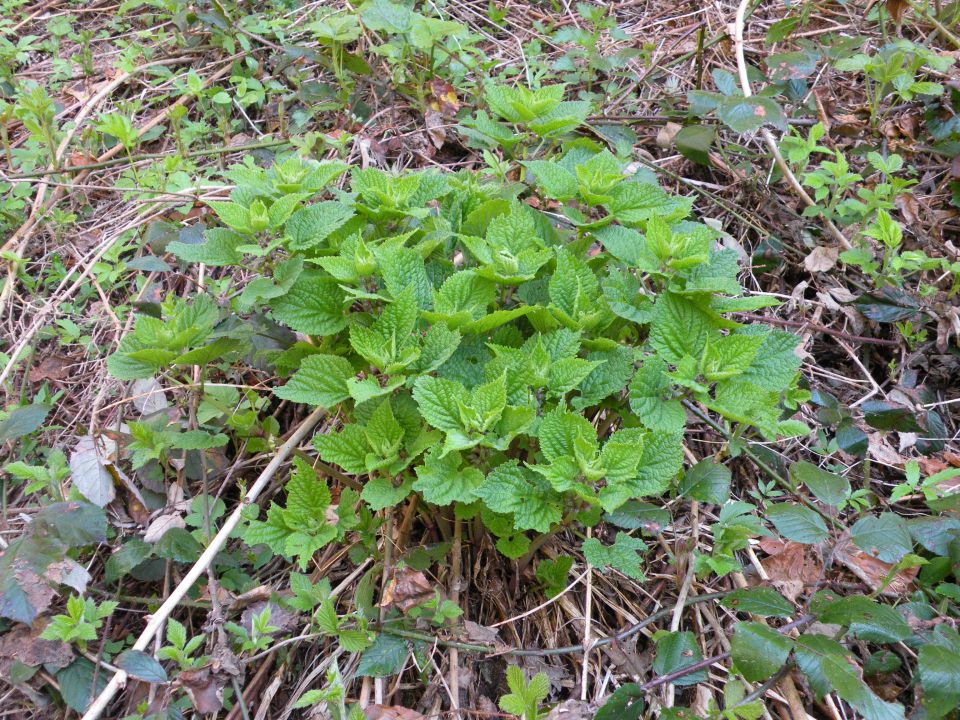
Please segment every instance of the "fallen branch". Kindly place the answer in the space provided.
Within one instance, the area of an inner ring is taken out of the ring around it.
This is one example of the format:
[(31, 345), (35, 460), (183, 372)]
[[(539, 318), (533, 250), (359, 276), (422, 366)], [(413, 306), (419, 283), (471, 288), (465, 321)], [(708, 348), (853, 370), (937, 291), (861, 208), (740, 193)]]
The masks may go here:
[[(197, 561), (152, 617), (132, 647), (133, 650), (144, 651), (157, 632), (193, 585), (208, 569), (240, 521), (244, 509), (255, 502), (261, 492), (265, 489), (287, 457), (326, 413), (326, 409), (318, 408), (303, 420), (291, 436), (284, 443), (210, 543)], [(113, 675), (108, 684), (84, 714), (82, 720), (95, 720), (100, 717), (115, 694), (126, 682), (128, 673), (121, 671)]]
[[(741, 88), (745, 97), (752, 97), (752, 91), (747, 73), (747, 67), (744, 55), (744, 23), (749, 0), (741, 0), (735, 18), (731, 34), (734, 40), (735, 52)], [(763, 138), (788, 184), (796, 195), (810, 208), (817, 204), (804, 189), (788, 165), (780, 152), (778, 145), (769, 129), (763, 127), (760, 131)], [(841, 247), (846, 250), (852, 249), (852, 245), (831, 220), (824, 218), (824, 223), (830, 233)]]

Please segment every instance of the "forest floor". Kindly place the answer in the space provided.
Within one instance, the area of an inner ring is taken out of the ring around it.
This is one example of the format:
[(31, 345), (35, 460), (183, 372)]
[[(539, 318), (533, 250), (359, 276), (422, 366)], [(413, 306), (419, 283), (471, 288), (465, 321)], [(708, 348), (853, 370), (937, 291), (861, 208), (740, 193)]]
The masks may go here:
[[(626, 718), (880, 718), (949, 716), (960, 703), (960, 99), (960, 5), (907, 0), (835, 2), (573, 2), (198, 0), (0, 0), (0, 234), (3, 268), (0, 296), (0, 478), (0, 715), (7, 717), (154, 717), (419, 719), (423, 717)], [(414, 294), (413, 319), (397, 321), (381, 349), (361, 344)], [(426, 411), (426, 391), (441, 382), (460, 383), (443, 419)], [(616, 438), (634, 444), (627, 485), (613, 501)], [(781, 385), (772, 345), (749, 341), (756, 331), (787, 342)], [(508, 465), (528, 484), (505, 501), (499, 484)], [(767, 394), (746, 402), (731, 378), (742, 373)], [(522, 392), (510, 363), (533, 347)], [(553, 440), (551, 421), (560, 413), (578, 439)], [(697, 310), (658, 326), (676, 297)], [(470, 274), (463, 297), (446, 298), (447, 278)], [(625, 205), (615, 198), (641, 186), (652, 198)], [(714, 287), (722, 255), (740, 269)], [(535, 250), (518, 242), (535, 213)], [(531, 417), (500, 438), (509, 412)], [(596, 371), (623, 357), (623, 375)], [(429, 365), (432, 340), (450, 349)]]

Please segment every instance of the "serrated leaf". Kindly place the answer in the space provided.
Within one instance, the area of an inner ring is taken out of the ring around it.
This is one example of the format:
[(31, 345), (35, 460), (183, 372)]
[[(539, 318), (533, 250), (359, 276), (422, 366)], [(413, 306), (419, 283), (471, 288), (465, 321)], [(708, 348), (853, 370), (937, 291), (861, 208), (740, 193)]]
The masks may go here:
[(274, 388), (274, 393), (277, 397), (295, 402), (331, 408), (350, 397), (348, 380), (353, 379), (355, 375), (353, 368), (347, 360), (337, 356), (316, 354), (304, 358), (300, 368), (284, 386)]
[(409, 652), (407, 642), (402, 638), (384, 633), (380, 633), (372, 644), (361, 656), (356, 673), (360, 677), (383, 677), (395, 674), (401, 670)]
[(425, 456), (424, 464), (416, 469), (417, 478), (412, 488), (423, 495), (424, 500), (433, 504), (444, 506), (455, 502), (468, 503), (475, 500), (474, 491), (482, 484), (484, 477), (481, 471), (473, 467), (462, 467), (462, 458), (459, 452), (451, 452), (441, 456), (439, 450), (433, 449)]
[(428, 376), (420, 376), (414, 385), (413, 396), (424, 419), (433, 427), (449, 432), (456, 432), (463, 430), (459, 402), (467, 395), (465, 388), (459, 383), (449, 380)]
[(482, 485), (474, 490), (475, 494), (483, 500), (487, 507), (496, 512), (514, 515), (517, 529), (531, 529), (541, 532), (548, 532), (551, 526), (561, 520), (562, 514), (560, 496), (547, 486), (535, 473), (519, 465), (515, 459), (500, 465), (488, 474)]
[(325, 201), (316, 203), (295, 212), (286, 222), (284, 229), (290, 249), (299, 251), (312, 248), (320, 244), (341, 227), (353, 216), (353, 209), (339, 202), (333, 201)]
[(653, 356), (646, 359), (635, 375), (629, 387), (629, 400), (631, 409), (645, 426), (655, 430), (670, 433), (680, 432), (685, 424), (685, 413), (679, 399), (673, 399), (674, 387), (667, 373), (667, 365), (660, 356)]
[(646, 578), (642, 568), (642, 554), (646, 552), (647, 546), (641, 539), (635, 538), (624, 532), (618, 532), (615, 541), (612, 545), (606, 546), (595, 538), (589, 538), (583, 542), (582, 549), (584, 556), (588, 563), (598, 568), (611, 567), (634, 579), (642, 581)]
[(672, 364), (678, 364), (685, 355), (698, 360), (702, 355), (715, 326), (709, 315), (694, 301), (682, 296), (669, 292), (664, 292), (655, 302), (650, 338), (650, 343), (660, 354), (663, 359)]
[(861, 517), (850, 529), (850, 537), (854, 544), (865, 552), (886, 563), (897, 563), (908, 553), (913, 550), (913, 543), (904, 519), (892, 513), (886, 512), (876, 516), (869, 516)]
[(578, 191), (578, 183), (575, 175), (558, 163), (549, 161), (536, 160), (521, 163), (535, 176), (537, 185), (543, 189), (546, 196), (558, 200), (566, 200), (575, 196)]
[(273, 300), (271, 305), (275, 319), (297, 331), (307, 334), (321, 336), (333, 335), (346, 327), (347, 321), (343, 308), (345, 297), (335, 280), (323, 277), (319, 272), (304, 271), (285, 294)]

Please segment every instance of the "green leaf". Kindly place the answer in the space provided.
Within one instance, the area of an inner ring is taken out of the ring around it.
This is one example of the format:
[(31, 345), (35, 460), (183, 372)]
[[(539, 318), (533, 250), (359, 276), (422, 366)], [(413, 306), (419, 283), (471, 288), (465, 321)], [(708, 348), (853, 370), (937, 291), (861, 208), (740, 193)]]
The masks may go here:
[(274, 318), (295, 330), (306, 334), (322, 336), (333, 335), (346, 327), (347, 319), (343, 310), (345, 296), (334, 280), (323, 277), (319, 272), (304, 271), (285, 294), (275, 299), (271, 303)]
[(523, 530), (531, 529), (544, 533), (550, 530), (551, 525), (559, 523), (562, 517), (562, 507), (559, 496), (532, 471), (519, 465), (516, 460), (510, 460), (495, 468), (474, 492), (493, 511), (498, 513), (513, 514), (516, 528)]
[(645, 708), (644, 699), (644, 693), (636, 683), (626, 683), (617, 688), (612, 694), (607, 697), (603, 704), (595, 713), (594, 720), (639, 720)]
[(764, 587), (756, 587), (754, 588), (740, 588), (730, 593), (720, 601), (722, 605), (737, 612), (747, 613), (764, 617), (788, 617), (796, 613), (793, 605), (773, 589)]
[(674, 143), (681, 154), (688, 159), (701, 165), (710, 166), (709, 151), (716, 136), (716, 129), (710, 126), (702, 125), (689, 125), (682, 128), (674, 138)]
[(484, 479), (483, 473), (475, 467), (461, 467), (462, 460), (460, 452), (451, 452), (441, 456), (439, 450), (435, 448), (425, 455), (424, 464), (416, 469), (417, 479), (413, 485), (413, 489), (420, 493), (427, 502), (442, 506), (456, 502), (469, 503), (475, 499), (474, 491), (481, 485)]
[(711, 460), (702, 460), (688, 470), (685, 474), (680, 484), (679, 491), (682, 495), (702, 502), (722, 505), (729, 499), (730, 491), (731, 472), (727, 467)]
[(370, 450), (364, 430), (361, 426), (354, 424), (347, 424), (340, 431), (315, 436), (313, 442), (321, 457), (325, 462), (337, 464), (349, 473), (356, 475), (362, 475), (368, 472), (367, 459)]
[(24, 436), (36, 430), (41, 426), (52, 406), (48, 404), (32, 404), (26, 406), (14, 408), (5, 419), (0, 420), (0, 442), (4, 442)]
[(312, 248), (320, 244), (341, 227), (353, 216), (353, 209), (339, 202), (333, 201), (325, 201), (312, 204), (297, 211), (287, 220), (284, 230), (291, 250), (301, 251)]
[[(658, 639), (656, 645), (656, 654), (653, 665), (654, 672), (658, 675), (665, 675), (670, 674), (701, 661), (703, 657), (693, 633), (687, 631), (666, 633)], [(673, 684), (679, 687), (685, 687), (707, 681), (707, 670), (698, 670), (675, 680)]]
[(850, 483), (846, 478), (824, 470), (810, 463), (801, 461), (794, 464), (790, 467), (790, 475), (795, 484), (804, 484), (816, 498), (823, 502), (836, 507), (841, 504), (850, 492)]
[(253, 231), (250, 224), (250, 211), (246, 208), (234, 202), (209, 202), (208, 205), (227, 226), (234, 230), (243, 234), (251, 234)]
[(276, 396), (289, 401), (331, 408), (350, 397), (347, 381), (355, 376), (353, 368), (347, 360), (338, 356), (316, 354), (304, 358), (300, 368), (291, 378), (286, 385), (275, 388), (273, 392)]
[(850, 538), (857, 547), (869, 554), (884, 562), (893, 564), (898, 562), (913, 549), (913, 542), (910, 536), (908, 527), (903, 519), (892, 513), (886, 512), (876, 516), (865, 516), (859, 519), (850, 529)]
[(558, 200), (567, 200), (575, 196), (578, 191), (578, 183), (575, 175), (560, 164), (549, 161), (536, 160), (521, 163), (535, 176), (537, 185), (543, 189), (546, 196)]
[(714, 329), (714, 324), (709, 315), (694, 301), (668, 291), (664, 293), (656, 300), (649, 344), (669, 363), (678, 364), (684, 356), (689, 356), (698, 361), (706, 347), (708, 339)]
[[(166, 250), (182, 260), (189, 263), (202, 263), (212, 267), (217, 267), (242, 264), (243, 254), (236, 248), (246, 242), (246, 238), (240, 234), (225, 228), (214, 227), (203, 229), (202, 234), (203, 242), (186, 242), (182, 240), (176, 240), (168, 244)], [(181, 238), (186, 237), (181, 232)]]
[(573, 565), (573, 558), (569, 556), (560, 556), (555, 559), (546, 559), (541, 561), (536, 568), (536, 576), (539, 581), (544, 584), (547, 596), (553, 598), (560, 594), (566, 587), (570, 571)]
[(886, 643), (895, 643), (905, 640), (913, 634), (910, 627), (897, 610), (887, 605), (881, 604), (863, 596), (851, 596), (825, 601), (818, 597), (812, 608), (822, 622), (840, 625), (847, 627), (849, 635), (869, 642)]
[(374, 512), (398, 505), (409, 495), (411, 486), (411, 479), (408, 478), (398, 486), (394, 485), (389, 479), (382, 477), (376, 477), (365, 483), (361, 494), (362, 498)]
[(380, 633), (370, 647), (363, 652), (358, 665), (356, 673), (358, 677), (384, 677), (399, 673), (403, 666), (409, 653), (407, 642), (402, 638), (384, 633)]
[(937, 718), (945, 716), (960, 706), (960, 653), (944, 646), (928, 643), (920, 648), (918, 655), (917, 675), (923, 690), (923, 706), (930, 717)]
[(646, 552), (647, 546), (641, 539), (635, 538), (624, 532), (618, 532), (614, 544), (607, 547), (595, 538), (589, 538), (583, 542), (582, 549), (584, 556), (588, 563), (598, 568), (612, 567), (617, 570), (634, 579), (641, 581), (646, 578), (642, 568), (642, 553)]
[(413, 396), (424, 419), (433, 427), (449, 432), (458, 432), (463, 429), (460, 411), (459, 401), (468, 396), (465, 388), (459, 383), (449, 380), (428, 376), (422, 376), (416, 379), (413, 392)]
[(763, 624), (756, 622), (738, 622), (735, 628), (731, 643), (731, 654), (736, 667), (747, 681), (756, 682), (768, 679), (784, 665), (792, 648), (792, 642), (786, 637)]
[(768, 506), (767, 515), (781, 535), (790, 540), (806, 544), (811, 544), (821, 542), (829, 536), (829, 532), (822, 517), (813, 510), (804, 506), (786, 503), (780, 503)]
[(541, 451), (549, 461), (553, 461), (562, 456), (568, 456), (572, 457), (576, 455), (576, 443), (579, 438), (593, 444), (594, 450), (597, 448), (596, 431), (587, 419), (581, 415), (558, 408), (544, 417), (539, 427), (538, 436)]
[(725, 100), (718, 108), (718, 118), (736, 132), (746, 132), (757, 129), (765, 124), (770, 124), (783, 131), (787, 130), (786, 118), (781, 107), (771, 98), (755, 96), (751, 97), (731, 97)]
[(78, 658), (65, 668), (56, 673), (56, 678), (60, 688), (60, 694), (64, 702), (72, 709), (80, 713), (85, 712), (95, 696), (99, 694), (106, 687), (108, 680), (105, 673), (97, 671), (97, 667), (90, 661), (85, 658)]
[(805, 635), (795, 640), (795, 646), (797, 665), (809, 680), (819, 698), (833, 690), (868, 720), (905, 720), (903, 705), (883, 701), (874, 694), (860, 677), (859, 669), (842, 645), (831, 639), (821, 635)]
[(134, 678), (150, 683), (164, 683), (168, 681), (167, 674), (161, 665), (153, 656), (141, 651), (131, 649), (123, 652), (114, 659), (114, 664)]
[(611, 193), (611, 201), (604, 205), (617, 219), (626, 224), (635, 224), (644, 223), (654, 216), (668, 221), (680, 219), (688, 215), (692, 207), (692, 199), (685, 197), (672, 196), (657, 185), (651, 183), (624, 181), (616, 186)]
[(629, 400), (631, 409), (645, 426), (655, 430), (670, 433), (676, 433), (682, 430), (685, 424), (685, 413), (679, 399), (673, 399), (674, 387), (667, 373), (667, 365), (659, 355), (646, 358), (629, 386)]

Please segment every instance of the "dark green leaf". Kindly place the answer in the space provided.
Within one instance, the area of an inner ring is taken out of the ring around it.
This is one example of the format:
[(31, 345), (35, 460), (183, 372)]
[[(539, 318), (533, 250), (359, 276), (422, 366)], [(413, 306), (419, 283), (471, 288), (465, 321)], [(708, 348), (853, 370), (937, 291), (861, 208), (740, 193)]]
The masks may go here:
[(827, 527), (823, 519), (813, 510), (804, 506), (785, 503), (781, 503), (768, 507), (767, 516), (781, 534), (787, 539), (806, 544), (821, 542), (827, 538), (829, 534)]
[(7, 418), (0, 421), (0, 443), (24, 436), (38, 429), (42, 424), (52, 406), (47, 404), (34, 404), (20, 407), (11, 410)]
[(736, 625), (731, 644), (731, 655), (736, 666), (745, 679), (751, 682), (761, 681), (770, 677), (783, 666), (792, 648), (791, 640), (763, 624), (755, 622), (741, 622)]
[(686, 471), (680, 484), (679, 491), (684, 496), (703, 502), (721, 505), (729, 499), (731, 475), (730, 470), (725, 466), (710, 460), (702, 460)]
[(149, 683), (167, 683), (167, 674), (161, 665), (153, 656), (141, 651), (131, 649), (125, 651), (116, 657), (113, 664), (124, 670), (131, 676)]
[(808, 462), (798, 462), (791, 466), (790, 471), (791, 477), (796, 484), (803, 484), (820, 500), (830, 505), (836, 506), (843, 502), (850, 490), (850, 484), (846, 479), (833, 473), (827, 472)]
[(360, 676), (384, 677), (398, 673), (402, 668), (409, 653), (409, 649), (406, 641), (399, 637), (385, 633), (380, 633), (373, 644), (364, 652), (360, 659), (356, 674)]
[[(701, 661), (703, 657), (693, 633), (686, 631), (670, 633), (662, 637), (657, 641), (656, 654), (653, 666), (654, 672), (658, 675), (667, 675)], [(698, 670), (675, 680), (673, 684), (680, 686), (694, 685), (707, 680), (707, 670)]]
[(723, 606), (736, 611), (766, 617), (788, 617), (796, 613), (793, 605), (773, 589), (764, 587), (757, 587), (753, 588), (740, 588), (727, 595), (721, 602)]

